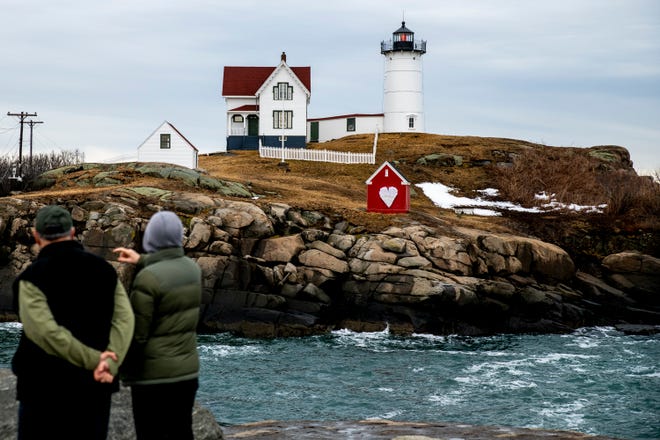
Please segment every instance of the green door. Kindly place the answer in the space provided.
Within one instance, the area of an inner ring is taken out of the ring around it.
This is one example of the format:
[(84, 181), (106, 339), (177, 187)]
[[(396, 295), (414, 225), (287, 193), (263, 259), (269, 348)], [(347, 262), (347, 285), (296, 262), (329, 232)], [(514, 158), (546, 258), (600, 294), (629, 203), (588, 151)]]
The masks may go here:
[(259, 119), (257, 115), (248, 115), (247, 119), (248, 125), (248, 136), (258, 136), (259, 130)]
[(310, 123), (310, 142), (318, 142), (319, 138), (319, 125), (318, 121), (314, 121)]

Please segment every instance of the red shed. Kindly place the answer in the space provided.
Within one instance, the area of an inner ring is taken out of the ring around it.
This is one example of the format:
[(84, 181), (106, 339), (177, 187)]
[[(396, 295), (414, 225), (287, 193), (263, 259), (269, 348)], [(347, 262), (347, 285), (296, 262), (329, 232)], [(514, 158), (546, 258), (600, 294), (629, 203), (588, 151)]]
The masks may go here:
[(408, 212), (410, 204), (410, 183), (388, 162), (384, 162), (371, 176), (366, 182), (367, 186), (367, 211), (371, 212), (394, 213)]

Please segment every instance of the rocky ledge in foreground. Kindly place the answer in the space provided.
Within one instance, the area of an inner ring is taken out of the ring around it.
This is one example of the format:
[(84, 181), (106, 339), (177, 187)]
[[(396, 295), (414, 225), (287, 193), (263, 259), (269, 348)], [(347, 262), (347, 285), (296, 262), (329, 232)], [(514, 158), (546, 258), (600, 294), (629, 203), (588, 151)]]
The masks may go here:
[(591, 436), (576, 432), (490, 426), (479, 426), (451, 423), (431, 423), (397, 422), (386, 420), (367, 420), (355, 422), (303, 422), (297, 421), (289, 422), (267, 421), (223, 428), (225, 439), (272, 440), (294, 439), (300, 440), (343, 439), (378, 440), (490, 440), (500, 438), (523, 440), (548, 440), (552, 439), (571, 440), (616, 440), (612, 437), (598, 436)]
[[(0, 369), (0, 439), (17, 439), (17, 421), (18, 403), (15, 399), (16, 393), (16, 378), (10, 369)], [(133, 420), (130, 388), (122, 387), (120, 391), (113, 396), (109, 427), (108, 440), (132, 440), (136, 438)], [(193, 432), (196, 440), (223, 440), (222, 430), (211, 412), (195, 402), (193, 413)]]
[[(357, 331), (390, 331), (397, 334), (424, 333), (474, 335), (529, 332), (542, 333), (566, 332), (584, 326), (629, 324), (658, 325), (660, 321), (660, 258), (623, 249), (584, 267), (578, 266), (567, 252), (559, 246), (530, 237), (458, 227), (439, 221), (432, 225), (416, 223), (405, 215), (395, 217), (396, 225), (374, 234), (346, 221), (338, 214), (304, 210), (278, 203), (264, 204), (226, 199), (205, 194), (136, 187), (47, 201), (65, 206), (71, 212), (80, 241), (93, 252), (114, 261), (113, 247), (120, 246), (139, 248), (149, 216), (162, 208), (177, 212), (186, 226), (184, 250), (203, 270), (203, 298), (200, 313), (201, 332), (225, 331), (248, 337), (287, 337), (324, 333), (341, 327)], [(28, 231), (36, 213), (45, 201), (5, 198), (0, 205), (0, 313), (12, 313), (11, 281), (35, 258), (37, 251)], [(126, 287), (132, 282), (134, 267), (113, 262)]]

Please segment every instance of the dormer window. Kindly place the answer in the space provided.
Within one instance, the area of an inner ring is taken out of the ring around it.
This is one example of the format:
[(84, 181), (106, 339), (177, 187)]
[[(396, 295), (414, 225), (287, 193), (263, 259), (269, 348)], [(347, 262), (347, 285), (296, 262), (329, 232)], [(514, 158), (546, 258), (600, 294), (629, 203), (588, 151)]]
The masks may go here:
[(293, 87), (288, 84), (290, 83), (285, 82), (281, 82), (273, 87), (273, 100), (293, 100)]

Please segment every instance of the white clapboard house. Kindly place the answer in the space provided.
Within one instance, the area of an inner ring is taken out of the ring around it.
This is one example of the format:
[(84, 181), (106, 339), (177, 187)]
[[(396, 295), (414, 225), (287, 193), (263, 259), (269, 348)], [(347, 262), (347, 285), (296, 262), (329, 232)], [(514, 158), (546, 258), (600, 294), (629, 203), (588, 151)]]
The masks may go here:
[(222, 93), (227, 105), (227, 150), (257, 149), (259, 145), (277, 147), (302, 148), (306, 147), (307, 111), (311, 93), (311, 67), (290, 67), (286, 62), (286, 54), (282, 52), (280, 64), (275, 67), (256, 67), (224, 66)]
[(197, 168), (198, 164), (198, 149), (178, 130), (170, 122), (164, 121), (138, 148), (138, 162), (160, 162), (180, 165), (192, 169)]

